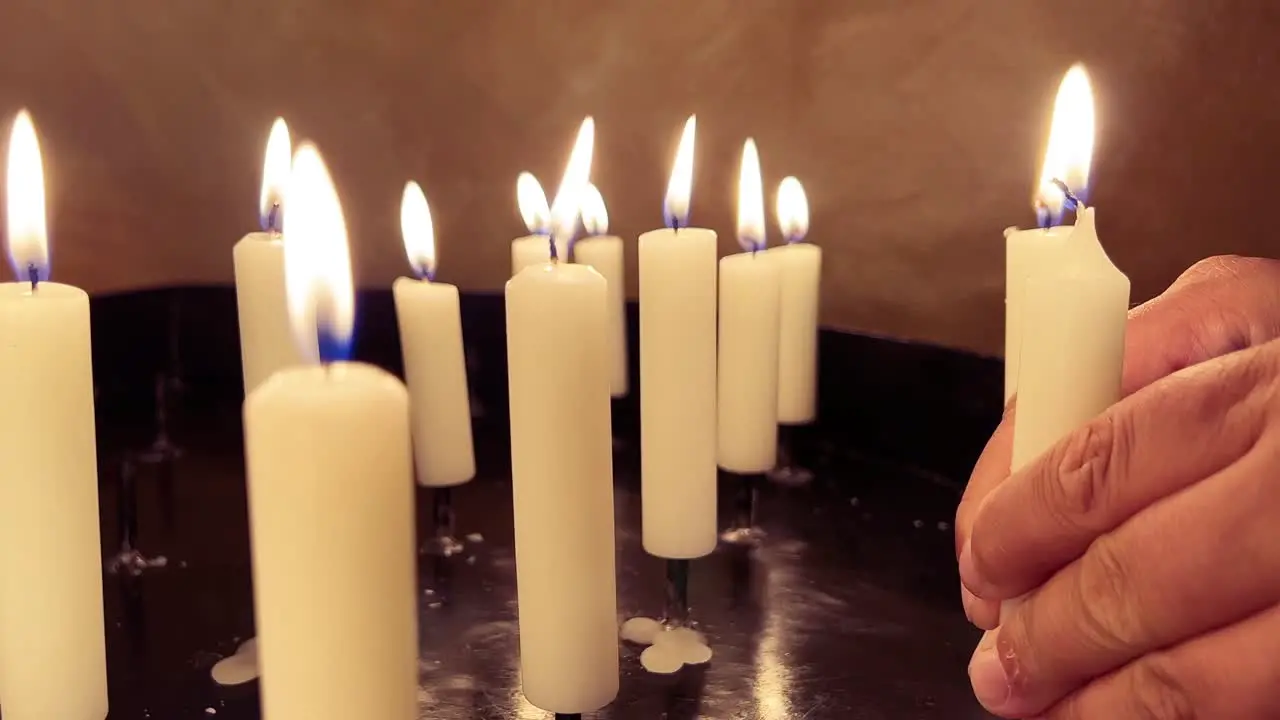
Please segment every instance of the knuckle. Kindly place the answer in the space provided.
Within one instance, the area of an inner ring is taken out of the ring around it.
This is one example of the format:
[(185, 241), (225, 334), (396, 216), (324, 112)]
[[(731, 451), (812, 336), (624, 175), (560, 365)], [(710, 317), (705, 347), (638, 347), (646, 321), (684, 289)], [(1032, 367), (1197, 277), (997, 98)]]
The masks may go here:
[(1130, 694), (1135, 704), (1135, 712), (1140, 720), (1196, 720), (1197, 712), (1185, 685), (1173, 664), (1164, 655), (1156, 654), (1144, 658), (1132, 665)]
[(1084, 642), (1099, 649), (1113, 653), (1134, 647), (1147, 634), (1141, 613), (1137, 612), (1138, 601), (1135, 595), (1130, 564), (1112, 540), (1104, 537), (1094, 543), (1081, 561), (1077, 574), (1075, 606), (1079, 614), (1078, 629)]
[(1046, 490), (1048, 507), (1055, 509), (1065, 520), (1078, 524), (1090, 524), (1089, 520), (1106, 511), (1110, 503), (1112, 481), (1121, 464), (1127, 445), (1124, 441), (1124, 424), (1114, 413), (1106, 413), (1070, 435), (1061, 447), (1055, 472), (1049, 479)]

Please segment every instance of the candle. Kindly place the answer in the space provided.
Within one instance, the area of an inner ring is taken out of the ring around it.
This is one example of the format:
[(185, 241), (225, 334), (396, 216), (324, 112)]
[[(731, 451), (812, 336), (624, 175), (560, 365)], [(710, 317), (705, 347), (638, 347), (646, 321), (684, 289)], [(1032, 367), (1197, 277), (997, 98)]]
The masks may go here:
[(416, 587), (409, 398), (403, 383), (384, 371), (366, 364), (345, 361), (351, 335), (354, 300), (343, 213), (319, 153), (305, 142), (294, 157), (287, 199), (291, 209), (285, 225), (285, 276), (293, 334), (308, 354), (315, 347), (320, 364), (280, 370), (247, 397), (244, 410), (258, 652), (263, 677), (262, 714), (274, 720), (348, 720), (355, 717), (408, 720), (417, 717), (417, 658)]
[(764, 204), (759, 160), (754, 140), (748, 139), (744, 146), (739, 184), (738, 239), (745, 251), (720, 259), (719, 313), (718, 416), (718, 461), (721, 468), (736, 473), (763, 473), (775, 467), (777, 452), (780, 284), (778, 268), (762, 251), (765, 247)]
[[(526, 267), (544, 264), (550, 259), (552, 242), (550, 224), (551, 220), (550, 211), (543, 189), (535, 176), (525, 171), (518, 176), (517, 185), (517, 205), (527, 228), (530, 234), (512, 241), (512, 273), (513, 277)], [(567, 260), (567, 252), (558, 252), (560, 259)]]
[[(1042, 268), (1026, 280), (1017, 411), (1015, 415), (1012, 465), (1016, 470), (1042, 453), (1068, 433), (1093, 418), (1119, 399), (1125, 332), (1130, 293), (1130, 280), (1109, 260), (1096, 234), (1095, 210), (1066, 197), (1052, 177), (1042, 187), (1041, 193), (1050, 209), (1070, 201), (1078, 207), (1078, 221), (1060, 249), (1052, 267)], [(1093, 147), (1093, 105), (1087, 77), (1079, 66), (1069, 73), (1059, 100), (1072, 143), (1070, 157), (1083, 158), (1084, 170), (1078, 159), (1067, 176), (1087, 179), (1087, 163)], [(1082, 197), (1087, 185), (1082, 179), (1071, 190)], [(1055, 128), (1060, 124), (1055, 110)]]
[(1057, 95), (1044, 162), (1033, 202), (1036, 206), (1040, 228), (1028, 230), (1009, 229), (1005, 231), (1006, 253), (1005, 389), (1004, 397), (1006, 404), (1018, 390), (1020, 363), (1023, 345), (1026, 279), (1042, 270), (1051, 269), (1058, 263), (1057, 257), (1073, 228), (1061, 225), (1065, 198), (1050, 181), (1058, 177), (1069, 186), (1084, 192), (1089, 174), (1094, 131), (1092, 102), (1087, 75), (1082, 66), (1076, 65), (1065, 75)]
[(24, 110), (16, 118), (11, 133), (7, 174), (7, 249), (19, 281), (0, 284), (0, 337), (4, 338), (0, 361), (0, 452), (5, 464), (0, 477), (0, 695), (5, 720), (103, 720), (108, 711), (95, 428), (88, 296), (79, 288), (47, 281), (50, 270), (46, 228), (44, 179), (40, 149), (30, 115)]
[(581, 214), (583, 226), (588, 237), (573, 244), (573, 258), (575, 262), (591, 266), (603, 276), (608, 284), (609, 322), (608, 334), (611, 394), (616, 398), (626, 397), (628, 390), (628, 379), (625, 278), (622, 238), (608, 234), (608, 216), (603, 197), (595, 186), (589, 183), (584, 187)]
[[(521, 676), (523, 693), (533, 705), (553, 713), (584, 713), (603, 707), (616, 696), (619, 685), (609, 387), (607, 281), (588, 266), (552, 261), (525, 268), (507, 283), (505, 291)], [(568, 240), (577, 217), (578, 199), (589, 175), (594, 129), (590, 117), (583, 124), (559, 190), (552, 223), (558, 239)]]
[(812, 422), (816, 416), (817, 355), (819, 294), (822, 259), (821, 247), (803, 241), (808, 230), (809, 216), (807, 200), (802, 185), (795, 177), (787, 177), (780, 183), (777, 194), (777, 216), (786, 244), (768, 250), (778, 266), (780, 285), (778, 352), (778, 421), (785, 425), (799, 425)]
[(282, 118), (277, 118), (271, 129), (266, 148), (260, 196), (260, 219), (262, 231), (247, 234), (234, 246), (233, 255), (244, 390), (248, 393), (276, 371), (303, 362), (303, 358), (293, 341), (290, 329), (284, 285), (284, 251), (281, 236), (284, 186), (290, 169), (291, 144), (287, 126)]
[(401, 209), (401, 228), (407, 255), (418, 279), (400, 277), (393, 286), (407, 384), (411, 399), (411, 424), (418, 483), (430, 487), (445, 487), (461, 484), (475, 477), (475, 465), (458, 289), (450, 284), (434, 282), (436, 258), (432, 223), (426, 198), (417, 183), (411, 182), (405, 186)]
[(640, 352), (640, 383), (643, 546), (648, 553), (668, 559), (691, 559), (712, 553), (717, 541), (716, 436), (716, 338), (717, 236), (712, 230), (688, 227), (696, 118), (688, 118), (681, 138), (663, 206), (667, 228), (641, 234), (638, 241)]

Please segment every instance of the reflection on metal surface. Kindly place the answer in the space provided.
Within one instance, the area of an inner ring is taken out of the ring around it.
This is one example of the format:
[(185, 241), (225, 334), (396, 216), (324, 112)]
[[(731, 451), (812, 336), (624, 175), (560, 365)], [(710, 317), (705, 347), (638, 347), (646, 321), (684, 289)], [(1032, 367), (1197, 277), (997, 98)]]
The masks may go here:
[(754, 699), (761, 720), (787, 720), (791, 719), (789, 697), (791, 678), (790, 669), (785, 661), (784, 636), (785, 626), (781, 619), (781, 613), (786, 611), (781, 598), (780, 584), (785, 579), (780, 576), (788, 571), (784, 567), (765, 568), (764, 608), (766, 619), (761, 631), (755, 659)]

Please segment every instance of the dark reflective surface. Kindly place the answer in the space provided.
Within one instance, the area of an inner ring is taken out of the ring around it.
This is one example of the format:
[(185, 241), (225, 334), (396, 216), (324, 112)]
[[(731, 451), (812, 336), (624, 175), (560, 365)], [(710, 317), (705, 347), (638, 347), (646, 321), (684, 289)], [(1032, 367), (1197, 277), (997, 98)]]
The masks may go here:
[[(818, 437), (809, 458), (818, 471), (818, 482), (804, 489), (763, 486), (757, 515), (768, 536), (756, 550), (724, 546), (712, 556), (691, 563), (691, 614), (709, 638), (716, 655), (709, 666), (667, 677), (648, 674), (638, 664), (639, 648), (624, 645), (621, 695), (596, 718), (715, 718), (892, 720), (985, 718), (971, 698), (964, 669), (977, 633), (968, 627), (958, 604), (949, 524), (956, 499), (955, 488), (837, 447)], [(136, 578), (107, 576), (112, 718), (175, 718), (217, 717), (258, 718), (256, 684), (220, 689), (209, 678), (209, 668), (253, 633), (245, 500), (237, 408), (223, 399), (190, 400), (179, 437), (189, 451), (171, 469), (145, 468), (138, 473), (139, 547), (149, 555), (165, 554), (169, 565)], [(483, 535), (454, 558), (420, 556), (421, 657), (420, 718), (548, 718), (521, 698), (516, 677), (517, 643), (509, 481), (503, 438), (480, 429), (481, 478), (455, 491), (458, 536)], [(664, 566), (641, 550), (636, 457), (619, 455), (616, 494), (620, 619), (662, 612)], [(150, 427), (118, 424), (103, 430), (104, 459), (119, 448), (145, 445)], [(119, 496), (114, 473), (103, 473), (104, 547), (114, 547)], [(431, 495), (420, 490), (418, 498), (419, 538), (430, 537)], [(722, 478), (722, 524), (730, 520), (736, 478)]]

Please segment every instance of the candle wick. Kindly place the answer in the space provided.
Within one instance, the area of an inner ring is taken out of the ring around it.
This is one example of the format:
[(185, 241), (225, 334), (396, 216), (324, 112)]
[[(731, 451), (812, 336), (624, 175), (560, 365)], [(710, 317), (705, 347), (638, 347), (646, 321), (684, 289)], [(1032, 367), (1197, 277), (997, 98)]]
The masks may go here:
[(38, 269), (34, 263), (29, 263), (27, 268), (32, 292), (37, 290), (40, 279)]
[(273, 236), (278, 236), (282, 233), (281, 212), (281, 203), (277, 200), (272, 203), (267, 216), (264, 229)]

